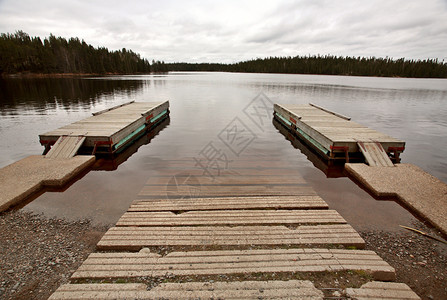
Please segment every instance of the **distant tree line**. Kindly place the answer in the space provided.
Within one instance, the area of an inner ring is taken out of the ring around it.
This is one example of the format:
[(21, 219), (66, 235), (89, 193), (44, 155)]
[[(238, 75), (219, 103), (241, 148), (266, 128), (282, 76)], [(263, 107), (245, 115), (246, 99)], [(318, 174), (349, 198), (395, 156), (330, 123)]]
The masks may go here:
[(370, 76), (432, 78), (447, 78), (447, 65), (444, 61), (440, 62), (436, 59), (414, 60), (368, 57), (347, 57), (326, 55), (322, 56), (268, 57), (230, 64), (208, 63), (166, 63), (152, 60), (152, 63), (132, 51), (125, 48), (117, 51), (110, 51), (104, 47), (95, 48), (79, 38), (70, 38), (69, 40), (51, 35), (43, 41), (38, 37), (31, 37), (22, 31), (18, 31), (13, 34), (0, 34), (0, 74), (13, 74), (26, 72), (37, 73), (64, 73), (87, 74), (129, 74), (174, 71), (213, 71), (236, 72), (267, 73), (312, 74), (337, 75)]
[(31, 37), (22, 31), (18, 31), (13, 34), (1, 34), (0, 39), (0, 74), (12, 74), (25, 72), (40, 73), (110, 74), (130, 74), (156, 72), (167, 72), (165, 64), (159, 61), (152, 61), (152, 65), (148, 60), (142, 58), (131, 50), (124, 49), (117, 51), (110, 51), (104, 47), (95, 48), (84, 41), (77, 38), (71, 38), (67, 41), (65, 38), (57, 37), (51, 35), (43, 41), (38, 37)]
[(438, 78), (447, 78), (447, 65), (444, 61), (440, 62), (436, 59), (416, 60), (407, 60), (403, 58), (395, 60), (388, 58), (379, 58), (349, 57), (333, 56), (329, 55), (323, 56), (316, 56), (274, 57), (256, 59), (230, 64), (214, 64), (200, 63), (196, 64), (184, 63), (173, 63), (167, 64), (168, 71), (214, 71), (237, 72), (262, 73), (316, 74), (329, 75), (373, 76), (388, 77)]

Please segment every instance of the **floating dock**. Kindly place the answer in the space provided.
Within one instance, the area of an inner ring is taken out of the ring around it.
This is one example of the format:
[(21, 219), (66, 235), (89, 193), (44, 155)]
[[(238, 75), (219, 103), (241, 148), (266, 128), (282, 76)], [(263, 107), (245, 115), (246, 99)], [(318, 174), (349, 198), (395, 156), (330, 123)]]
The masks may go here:
[(352, 159), (366, 160), (369, 165), (378, 166), (392, 166), (393, 161), (395, 163), (401, 162), (399, 156), (405, 149), (405, 142), (374, 130), (352, 121), (349, 117), (344, 116), (313, 104), (306, 105), (288, 104), (274, 104), (274, 117), (285, 126), (318, 152), (326, 159), (330, 161), (337, 160), (343, 160), (348, 162)]
[(39, 135), (41, 144), (46, 147), (44, 153), (50, 158), (59, 157), (72, 157), (79, 151), (84, 154), (115, 153), (120, 151), (146, 131), (160, 122), (169, 115), (169, 102), (136, 102), (132, 101), (99, 112), (93, 113), (93, 116), (49, 132)]
[[(109, 229), (97, 245), (97, 252), (91, 254), (71, 277), (71, 283), (62, 285), (49, 299), (218, 299), (262, 299), (266, 298), (309, 299), (339, 298), (333, 292), (363, 299), (420, 299), (406, 284), (387, 282), (395, 280), (395, 269), (383, 260), (373, 251), (364, 250), (365, 242), (337, 211), (330, 209), (327, 204), (307, 183), (296, 170), (292, 163), (282, 166), (259, 160), (239, 161), (236, 173), (230, 172), (210, 178), (199, 169), (194, 168), (195, 160), (185, 161), (166, 161), (158, 176), (151, 176), (135, 201), (114, 227)], [(357, 279), (359, 285), (355, 288), (341, 288), (337, 281), (346, 275)], [(321, 277), (325, 283), (321, 287)], [(101, 284), (95, 282), (109, 282)]]
[(135, 102), (131, 101), (93, 114), (93, 116), (44, 134), (40, 135), (40, 143), (45, 146), (44, 155), (37, 155), (31, 156), (0, 169), (0, 184), (4, 192), (0, 196), (0, 212), (39, 195), (49, 188), (64, 188), (80, 175), (89, 170), (95, 163), (95, 154), (121, 154), (125, 156), (115, 155), (116, 163), (119, 164), (119, 159), (125, 159), (135, 151), (128, 147), (149, 131), (151, 135), (146, 140), (151, 138), (159, 132), (154, 128), (169, 117), (169, 102)]

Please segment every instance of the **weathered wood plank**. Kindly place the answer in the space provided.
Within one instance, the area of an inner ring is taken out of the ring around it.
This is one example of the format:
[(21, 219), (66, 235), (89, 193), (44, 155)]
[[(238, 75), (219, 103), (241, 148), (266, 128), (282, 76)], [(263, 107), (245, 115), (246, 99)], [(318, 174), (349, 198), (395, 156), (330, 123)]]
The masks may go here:
[(127, 102), (110, 108), (108, 108), (91, 114), (94, 116), (96, 116), (104, 113), (118, 108), (121, 107), (128, 105), (135, 102), (136, 101), (129, 101), (131, 102)]
[(341, 118), (346, 120), (349, 121), (351, 120), (351, 118), (338, 113), (334, 112), (322, 107), (312, 103), (310, 103), (308, 104), (316, 108), (317, 108), (326, 112), (334, 115)]
[(75, 156), (77, 152), (84, 142), (86, 138), (83, 136), (61, 136), (50, 150), (45, 156), (45, 158), (69, 158)]
[(394, 166), (387, 154), (380, 143), (374, 142), (358, 142), (359, 147), (369, 165), (372, 166), (392, 167)]

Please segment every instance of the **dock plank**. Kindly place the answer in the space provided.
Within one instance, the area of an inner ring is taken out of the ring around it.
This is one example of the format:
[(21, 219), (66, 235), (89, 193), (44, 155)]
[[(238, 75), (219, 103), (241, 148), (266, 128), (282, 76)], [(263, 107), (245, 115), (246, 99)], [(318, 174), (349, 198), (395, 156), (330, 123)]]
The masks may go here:
[(394, 166), (387, 154), (380, 143), (372, 142), (358, 142), (360, 149), (363, 154), (365, 158), (367, 163), (371, 166), (393, 167)]
[(75, 156), (77, 152), (82, 145), (85, 140), (85, 136), (61, 136), (56, 142), (55, 144), (45, 156), (45, 158), (69, 158)]

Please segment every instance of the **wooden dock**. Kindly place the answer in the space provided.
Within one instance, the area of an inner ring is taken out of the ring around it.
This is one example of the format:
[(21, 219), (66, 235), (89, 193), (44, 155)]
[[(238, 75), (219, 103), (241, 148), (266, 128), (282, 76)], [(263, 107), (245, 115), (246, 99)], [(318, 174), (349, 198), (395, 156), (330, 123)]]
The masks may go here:
[[(147, 130), (159, 123), (169, 115), (169, 102), (131, 102), (123, 104), (95, 113), (90, 117), (62, 127), (58, 129), (39, 135), (41, 144), (46, 147), (44, 153), (51, 157), (70, 157), (75, 155), (80, 151), (85, 154), (110, 153), (119, 152), (135, 139), (139, 137)], [(54, 145), (55, 149), (49, 150)]]
[[(0, 196), (0, 212), (38, 196), (48, 188), (58, 188), (65, 187), (81, 174), (87, 173), (95, 162), (95, 154), (105, 153), (110, 154), (126, 154), (130, 155), (134, 152), (128, 147), (150, 130), (151, 134), (156, 134), (159, 129), (157, 125), (163, 125), (163, 120), (169, 121), (169, 102), (135, 102), (131, 101), (93, 114), (93, 116), (44, 134), (40, 135), (40, 143), (45, 146), (44, 155), (33, 155), (0, 169), (0, 181), (3, 192)], [(152, 138), (148, 136), (146, 140), (148, 141)]]
[(343, 160), (347, 162), (353, 159), (365, 159), (368, 164), (374, 166), (392, 166), (392, 162), (397, 163), (400, 161), (399, 155), (404, 151), (405, 146), (405, 142), (374, 130), (352, 121), (349, 117), (344, 116), (328, 110), (313, 104), (305, 105), (285, 104), (274, 104), (274, 117), (291, 131), (298, 136), (327, 160)]
[[(307, 184), (293, 165), (275, 166), (257, 161), (241, 161), (237, 167), (238, 173), (226, 174), (212, 179), (193, 167), (188, 170), (186, 161), (165, 162), (174, 169), (165, 169), (148, 180), (138, 197), (114, 227), (110, 228), (97, 245), (98, 252), (92, 253), (72, 276), (70, 284), (62, 285), (49, 299), (59, 299), (234, 299), (284, 298), (291, 299), (321, 299), (334, 296), (331, 291), (340, 290), (342, 294), (359, 295), (366, 299), (381, 297), (397, 299), (420, 299), (407, 285), (384, 282), (395, 280), (395, 270), (372, 251), (363, 250), (365, 243), (358, 233)], [(352, 286), (347, 290), (325, 284), (340, 275), (353, 276), (364, 285)], [(174, 185), (169, 178), (184, 176), (195, 180), (176, 180)]]

